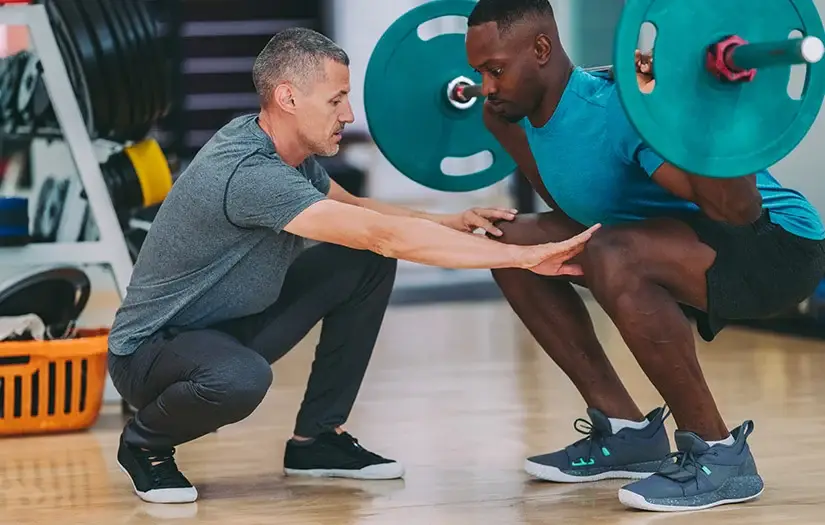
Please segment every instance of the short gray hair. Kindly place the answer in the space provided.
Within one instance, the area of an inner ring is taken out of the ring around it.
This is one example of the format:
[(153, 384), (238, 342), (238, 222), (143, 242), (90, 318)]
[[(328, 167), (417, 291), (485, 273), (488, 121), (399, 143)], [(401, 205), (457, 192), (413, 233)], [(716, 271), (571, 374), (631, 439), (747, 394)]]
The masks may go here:
[(323, 77), (323, 64), (327, 59), (347, 66), (351, 63), (346, 52), (329, 38), (311, 29), (296, 27), (281, 31), (272, 37), (256, 59), (253, 68), (253, 81), (262, 105), (266, 105), (271, 97), (274, 86), (283, 81), (293, 82), (301, 88), (309, 87), (311, 82)]

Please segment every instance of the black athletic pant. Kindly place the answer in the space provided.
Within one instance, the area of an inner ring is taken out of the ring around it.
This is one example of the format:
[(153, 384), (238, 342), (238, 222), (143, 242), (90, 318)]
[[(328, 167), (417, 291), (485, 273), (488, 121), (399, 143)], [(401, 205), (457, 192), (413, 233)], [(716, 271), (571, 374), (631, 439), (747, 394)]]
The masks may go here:
[(396, 261), (365, 251), (354, 250), (335, 245), (321, 244), (308, 249), (298, 257), (288, 271), (280, 297), (271, 307), (257, 315), (228, 321), (204, 330), (184, 331), (168, 328), (146, 342), (131, 356), (109, 355), (109, 368), (114, 384), (125, 400), (139, 410), (123, 431), (126, 443), (150, 449), (173, 447), (192, 440), (249, 416), (263, 399), (272, 381), (271, 365), (296, 345), (319, 321), (323, 320), (320, 338), (304, 398), (297, 417), (294, 434), (309, 437), (337, 428), (347, 420), (363, 380), (394, 284)]

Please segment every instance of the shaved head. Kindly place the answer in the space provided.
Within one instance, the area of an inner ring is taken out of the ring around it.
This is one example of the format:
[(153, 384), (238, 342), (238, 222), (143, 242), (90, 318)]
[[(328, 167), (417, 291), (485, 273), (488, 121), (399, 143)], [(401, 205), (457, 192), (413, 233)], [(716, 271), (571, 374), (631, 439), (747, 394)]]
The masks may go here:
[(514, 27), (525, 22), (538, 22), (541, 26), (544, 21), (554, 24), (554, 11), (548, 0), (479, 0), (468, 18), (468, 26), (472, 27), (494, 22), (500, 32), (507, 33)]

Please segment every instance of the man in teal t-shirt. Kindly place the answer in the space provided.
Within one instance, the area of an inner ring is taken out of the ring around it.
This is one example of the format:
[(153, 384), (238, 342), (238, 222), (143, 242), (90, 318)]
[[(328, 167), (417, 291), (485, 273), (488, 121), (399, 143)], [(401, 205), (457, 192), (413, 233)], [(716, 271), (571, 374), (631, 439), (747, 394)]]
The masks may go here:
[[(566, 238), (594, 224), (603, 224), (577, 261), (585, 272), (582, 278), (548, 278), (515, 269), (493, 270), (494, 278), (522, 321), (583, 395), (591, 421), (586, 438), (555, 452), (528, 458), (525, 468), (534, 477), (559, 482), (577, 482), (616, 478), (637, 479), (618, 492), (623, 505), (648, 510), (695, 510), (756, 499), (764, 488), (746, 439), (754, 427), (750, 420), (730, 431), (721, 416), (699, 366), (686, 311), (696, 315), (699, 333), (710, 342), (729, 320), (763, 318), (795, 306), (811, 294), (825, 273), (825, 229), (818, 213), (799, 192), (783, 187), (766, 171), (727, 180), (697, 177), (668, 164), (640, 139), (626, 117), (613, 80), (575, 68), (562, 47), (552, 8), (547, 0), (480, 0), (469, 18), (466, 46), (469, 63), (482, 75), (486, 125), (518, 163), (519, 168), (553, 210), (502, 225), (504, 243), (525, 244)], [(680, 461), (663, 463), (670, 450), (661, 407), (644, 415), (625, 389), (596, 338), (590, 318), (570, 282), (586, 286), (615, 323), (632, 353), (671, 409), (679, 427), (674, 438)]]

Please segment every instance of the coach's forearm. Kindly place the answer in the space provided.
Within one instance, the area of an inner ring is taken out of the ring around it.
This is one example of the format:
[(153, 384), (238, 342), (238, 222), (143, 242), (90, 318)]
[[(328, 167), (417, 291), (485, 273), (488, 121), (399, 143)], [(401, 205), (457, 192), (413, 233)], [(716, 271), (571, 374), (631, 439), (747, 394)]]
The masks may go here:
[(437, 215), (405, 207), (390, 204), (369, 198), (358, 198), (355, 204), (364, 208), (378, 212), (384, 215), (403, 217), (424, 219), (429, 221), (438, 222), (438, 217)]
[(423, 219), (404, 217), (392, 217), (388, 216), (375, 235), (373, 250), (387, 257), (440, 267), (462, 269), (486, 269), (520, 267), (529, 248), (501, 243), (479, 235), (460, 232)]

